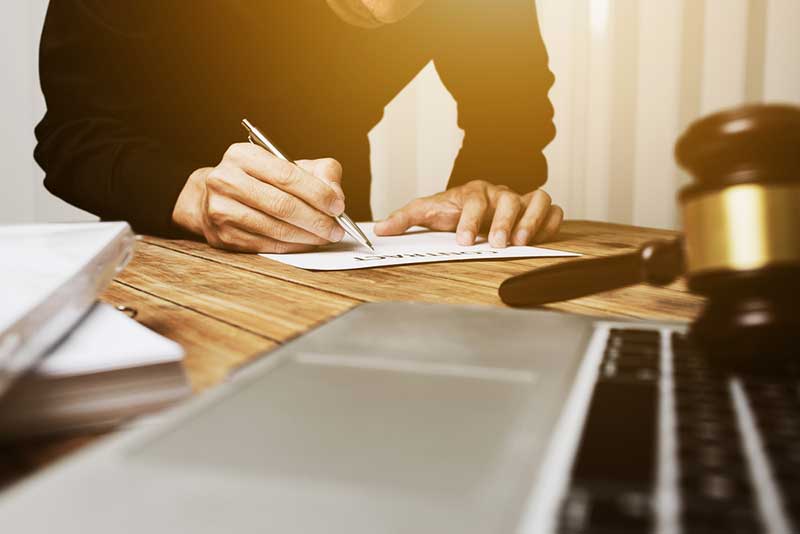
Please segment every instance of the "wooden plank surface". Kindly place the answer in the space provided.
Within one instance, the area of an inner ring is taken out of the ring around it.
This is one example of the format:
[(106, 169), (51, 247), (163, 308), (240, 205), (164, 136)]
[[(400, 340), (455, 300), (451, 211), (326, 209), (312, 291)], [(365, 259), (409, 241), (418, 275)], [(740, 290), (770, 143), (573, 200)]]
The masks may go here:
[(228, 323), (214, 319), (196, 311), (130, 287), (116, 281), (103, 293), (102, 300), (117, 306), (127, 306), (137, 310), (136, 320), (152, 330), (181, 344), (186, 353), (183, 364), (194, 391), (198, 392), (223, 380), (232, 368), (238, 367), (257, 355), (274, 348), (277, 344), (267, 337), (258, 335)]
[[(358, 301), (405, 300), (467, 304), (503, 305), (496, 293), (500, 283), (508, 277), (536, 268), (576, 260), (572, 258), (544, 258), (492, 261), (422, 264), (350, 271), (312, 272), (296, 268), (255, 255), (237, 254), (211, 248), (204, 244), (191, 241), (173, 241), (155, 238), (144, 238), (147, 244), (294, 284), (317, 289), (322, 288), (330, 293)], [(688, 293), (682, 281), (663, 288), (641, 285), (546, 307), (555, 310), (594, 315), (662, 319), (689, 319), (695, 316), (702, 304), (702, 299)], [(632, 251), (648, 241), (675, 237), (675, 232), (644, 229), (614, 224), (568, 221), (558, 239), (546, 246), (582, 254), (587, 258)]]
[[(198, 242), (141, 237), (133, 261), (101, 297), (107, 302), (138, 309), (137, 320), (155, 331), (180, 343), (186, 351), (185, 369), (195, 391), (200, 391), (222, 381), (231, 370), (361, 303), (380, 301), (405, 301), (502, 306), (496, 290), (505, 278), (539, 267), (583, 259), (554, 258), (424, 264), (339, 272), (310, 272), (254, 255), (228, 253)], [(702, 306), (702, 299), (689, 293), (681, 280), (664, 289), (642, 285), (547, 306), (551, 309), (589, 315), (665, 319), (692, 319)], [(579, 253), (589, 258), (632, 251), (649, 240), (674, 238), (674, 232), (583, 221), (567, 221), (558, 239), (546, 246)], [(6, 448), (0, 468), (0, 481), (29, 472), (95, 440), (91, 435)]]

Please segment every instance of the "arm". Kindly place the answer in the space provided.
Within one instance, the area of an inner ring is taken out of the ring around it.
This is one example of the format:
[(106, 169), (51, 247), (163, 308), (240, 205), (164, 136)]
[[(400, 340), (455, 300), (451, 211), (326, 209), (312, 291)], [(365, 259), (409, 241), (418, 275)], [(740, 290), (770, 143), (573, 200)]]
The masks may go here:
[(51, 0), (41, 44), (41, 77), (48, 108), (46, 116), (35, 131), (39, 142), (34, 155), (47, 174), (45, 183), (50, 192), (105, 219), (126, 219), (139, 232), (170, 236), (201, 236), (214, 246), (250, 252), (295, 252), (342, 239), (344, 233), (333, 218), (344, 210), (344, 195), (340, 187), (341, 167), (333, 160), (298, 161), (296, 165), (276, 159), (263, 150), (246, 143), (231, 145), (214, 168), (187, 147), (158, 133), (173, 126), (159, 121), (163, 112), (152, 108), (151, 103), (175, 98), (159, 83), (164, 41), (172, 43), (169, 28), (159, 29), (160, 20), (171, 21), (168, 7), (145, 2), (91, 0)]
[(547, 180), (547, 164), (542, 150), (554, 138), (553, 109), (548, 97), (554, 78), (548, 67), (548, 57), (539, 29), (535, 5), (532, 0), (476, 1), (467, 2), (448, 0), (441, 3), (447, 10), (439, 16), (448, 18), (458, 30), (442, 35), (435, 57), (435, 63), (444, 82), (458, 103), (459, 126), (465, 130), (465, 138), (450, 179), (450, 187), (462, 185), (472, 180), (479, 179), (509, 186), (520, 194), (539, 187)]
[(547, 165), (542, 150), (554, 137), (553, 110), (547, 95), (553, 81), (544, 44), (540, 35), (534, 3), (530, 0), (473, 0), (438, 0), (427, 3), (426, 34), (432, 35), (435, 63), (442, 79), (457, 101), (459, 124), (465, 131), (465, 139), (451, 175), (447, 191), (412, 202), (376, 226), (376, 233), (388, 235), (400, 234), (415, 224), (437, 230), (456, 231), (458, 243), (471, 246), (480, 232), (487, 231), (491, 246), (524, 245), (548, 240), (556, 234), (563, 218), (563, 212), (540, 187), (547, 180)]
[(53, 0), (49, 6), (42, 37), (40, 53), (40, 76), (48, 112), (36, 129), (38, 143), (34, 156), (46, 173), (45, 185), (53, 194), (104, 219), (128, 220), (137, 231), (158, 234), (174, 234), (178, 230), (170, 223), (173, 206), (184, 183), (193, 170), (201, 165), (171, 150), (136, 129), (135, 117), (155, 95), (143, 91), (146, 72), (144, 61), (148, 33), (152, 30), (151, 11), (155, 11), (149, 3), (125, 2), (105, 2), (101, 0)]

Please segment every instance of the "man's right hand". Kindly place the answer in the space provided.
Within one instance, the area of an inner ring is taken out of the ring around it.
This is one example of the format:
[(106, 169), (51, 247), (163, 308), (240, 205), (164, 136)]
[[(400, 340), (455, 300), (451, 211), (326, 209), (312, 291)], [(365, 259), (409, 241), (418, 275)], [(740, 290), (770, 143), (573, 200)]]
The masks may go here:
[(203, 237), (214, 247), (246, 252), (281, 253), (307, 251), (317, 246), (340, 241), (345, 234), (334, 218), (345, 211), (344, 194), (341, 188), (342, 166), (334, 159), (303, 160), (292, 163), (276, 158), (266, 150), (249, 143), (239, 143), (229, 147), (218, 166), (198, 169), (192, 173), (180, 194), (172, 214), (173, 223)]

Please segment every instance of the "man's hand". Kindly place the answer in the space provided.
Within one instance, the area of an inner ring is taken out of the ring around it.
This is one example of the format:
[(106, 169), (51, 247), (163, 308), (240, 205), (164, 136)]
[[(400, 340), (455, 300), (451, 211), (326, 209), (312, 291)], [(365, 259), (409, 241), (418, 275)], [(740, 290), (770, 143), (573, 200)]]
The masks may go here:
[(342, 171), (341, 165), (333, 159), (304, 160), (291, 163), (278, 159), (267, 151), (249, 143), (240, 143), (230, 146), (217, 167), (198, 169), (190, 176), (179, 197), (172, 214), (173, 221), (181, 227), (204, 237), (212, 246), (239, 251), (280, 253), (297, 252), (312, 249), (316, 246), (340, 241), (345, 234), (334, 218), (345, 210), (344, 194), (340, 186)]
[(563, 211), (559, 206), (552, 204), (550, 196), (540, 189), (520, 196), (507, 187), (483, 181), (472, 181), (462, 186), (458, 186), (438, 194), (414, 200), (376, 225), (375, 232), (379, 235), (399, 235), (411, 227), (417, 225), (440, 231), (456, 231), (458, 244), (472, 246), (482, 229), (488, 229), (489, 243), (496, 248), (505, 248), (508, 244), (524, 245), (546, 241), (556, 234), (563, 219)]

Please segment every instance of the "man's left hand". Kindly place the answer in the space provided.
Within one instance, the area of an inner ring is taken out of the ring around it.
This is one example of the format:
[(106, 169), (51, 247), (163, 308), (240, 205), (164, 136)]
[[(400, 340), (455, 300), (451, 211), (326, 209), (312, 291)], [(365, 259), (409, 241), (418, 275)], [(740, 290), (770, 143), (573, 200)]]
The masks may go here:
[(417, 199), (393, 213), (375, 226), (376, 235), (400, 235), (413, 226), (420, 226), (439, 231), (456, 231), (458, 244), (466, 246), (473, 245), (478, 235), (488, 228), (488, 240), (492, 247), (503, 248), (509, 245), (525, 245), (547, 241), (556, 235), (563, 219), (563, 210), (552, 202), (550, 197), (544, 190), (537, 190), (521, 195), (502, 185), (476, 180), (434, 195)]

